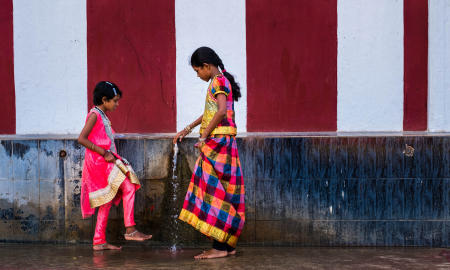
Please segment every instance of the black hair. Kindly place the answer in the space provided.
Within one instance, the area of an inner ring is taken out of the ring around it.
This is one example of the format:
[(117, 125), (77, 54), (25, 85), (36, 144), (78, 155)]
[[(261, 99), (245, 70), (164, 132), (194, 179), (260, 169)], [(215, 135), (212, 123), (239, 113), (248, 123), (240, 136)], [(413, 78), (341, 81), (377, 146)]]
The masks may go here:
[(205, 64), (211, 64), (215, 66), (220, 68), (223, 74), (229, 81), (231, 85), (232, 89), (232, 95), (234, 100), (237, 101), (241, 96), (240, 87), (238, 83), (237, 83), (232, 75), (226, 71), (223, 63), (219, 56), (218, 56), (214, 50), (208, 47), (201, 47), (197, 49), (192, 53), (190, 64), (194, 67), (201, 67)]
[(113, 83), (108, 81), (100, 81), (95, 87), (93, 94), (93, 104), (96, 105), (102, 105), (103, 103), (103, 97), (106, 97), (108, 101), (118, 95), (122, 98), (122, 93), (116, 84)]

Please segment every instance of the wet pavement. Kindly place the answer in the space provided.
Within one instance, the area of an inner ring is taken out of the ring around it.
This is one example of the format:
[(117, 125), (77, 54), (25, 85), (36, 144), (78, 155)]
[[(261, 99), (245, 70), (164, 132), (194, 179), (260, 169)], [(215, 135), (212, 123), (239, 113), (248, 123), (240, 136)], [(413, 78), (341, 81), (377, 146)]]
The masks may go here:
[(239, 247), (237, 255), (218, 259), (196, 261), (191, 258), (202, 250), (200, 249), (184, 249), (173, 254), (168, 249), (145, 246), (124, 246), (122, 251), (111, 251), (93, 252), (90, 245), (14, 244), (2, 243), (0, 247), (0, 269), (138, 269), (219, 269), (223, 270), (228, 269), (450, 269), (450, 250), (439, 248), (346, 248), (274, 247)]

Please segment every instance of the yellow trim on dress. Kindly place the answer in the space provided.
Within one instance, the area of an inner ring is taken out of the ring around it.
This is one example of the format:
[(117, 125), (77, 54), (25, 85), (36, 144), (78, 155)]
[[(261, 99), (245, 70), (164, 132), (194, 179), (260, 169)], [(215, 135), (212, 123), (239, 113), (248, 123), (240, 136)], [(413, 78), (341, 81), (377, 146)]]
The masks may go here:
[(234, 136), (237, 134), (237, 130), (236, 127), (226, 126), (218, 126), (209, 134), (212, 135), (230, 135)]
[(215, 97), (219, 94), (224, 94), (225, 96), (229, 96), (227, 95), (229, 94), (224, 91), (219, 90), (214, 93), (214, 97)]
[(131, 183), (135, 184), (140, 185), (139, 179), (137, 177), (134, 171), (130, 165), (125, 165), (121, 160), (117, 159), (115, 165), (111, 171), (108, 177), (108, 184), (105, 188), (94, 191), (89, 193), (89, 200), (91, 208), (95, 208), (99, 206), (103, 205), (113, 200), (116, 195), (118, 191), (120, 186), (126, 178), (128, 173), (128, 175)]
[(226, 243), (232, 247), (236, 247), (238, 238), (237, 237), (225, 232), (224, 231), (205, 222), (201, 220), (194, 214), (183, 208), (178, 218), (183, 221), (189, 224), (199, 231), (205, 235), (213, 238), (218, 241), (222, 243)]

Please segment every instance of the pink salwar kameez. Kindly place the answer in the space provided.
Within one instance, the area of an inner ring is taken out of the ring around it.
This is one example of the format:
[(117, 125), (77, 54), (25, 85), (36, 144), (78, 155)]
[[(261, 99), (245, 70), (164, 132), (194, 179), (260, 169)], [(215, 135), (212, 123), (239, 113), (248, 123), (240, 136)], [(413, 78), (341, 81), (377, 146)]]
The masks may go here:
[(116, 158), (116, 163), (109, 163), (105, 161), (104, 157), (86, 147), (85, 158), (83, 166), (81, 196), (81, 207), (83, 219), (89, 217), (95, 213), (95, 208), (99, 206), (93, 244), (97, 245), (106, 243), (105, 233), (109, 213), (112, 203), (119, 204), (123, 199), (124, 215), (124, 222), (126, 227), (134, 226), (134, 207), (135, 191), (140, 188), (140, 183), (128, 162), (117, 154), (113, 136), (114, 132), (106, 115), (99, 109), (95, 107), (89, 113), (86, 119), (94, 112), (98, 118), (88, 138), (93, 143), (98, 146), (111, 151)]

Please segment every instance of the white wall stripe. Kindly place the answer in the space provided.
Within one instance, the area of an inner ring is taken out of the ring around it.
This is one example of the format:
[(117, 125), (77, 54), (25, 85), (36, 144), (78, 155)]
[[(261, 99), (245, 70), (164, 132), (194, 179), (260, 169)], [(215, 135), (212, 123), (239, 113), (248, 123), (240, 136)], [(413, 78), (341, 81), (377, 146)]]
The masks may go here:
[(450, 1), (446, 0), (433, 0), (429, 2), (429, 65), (429, 73), (428, 117), (428, 127), (429, 131), (450, 131), (450, 50)]
[(338, 96), (337, 123), (338, 131), (401, 131), (403, 126), (403, 0), (379, 0), (375, 1), (349, 0), (338, 0)]
[(51, 0), (34, 0), (30, 1), (14, 0), (13, 7), (14, 40), (16, 112), (16, 129), (18, 134), (59, 133), (79, 133), (84, 123), (87, 107), (87, 60), (86, 37), (86, 1), (74, 0), (57, 1)]
[(194, 50), (201, 46), (208, 46), (215, 50), (222, 60), (227, 70), (234, 75), (241, 87), (242, 97), (235, 105), (236, 115), (236, 123), (238, 127), (238, 132), (246, 132), (247, 109), (246, 86), (246, 43), (245, 0), (234, 1), (208, 0), (176, 0), (175, 5), (176, 39), (176, 56), (177, 60), (176, 74), (177, 96), (177, 130), (180, 130), (197, 118), (203, 113), (206, 90), (208, 84), (200, 80), (189, 64), (190, 57)]

